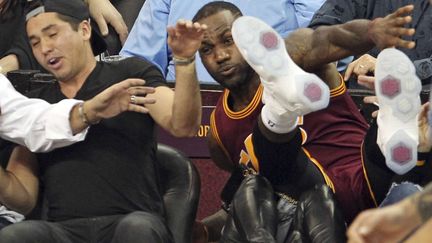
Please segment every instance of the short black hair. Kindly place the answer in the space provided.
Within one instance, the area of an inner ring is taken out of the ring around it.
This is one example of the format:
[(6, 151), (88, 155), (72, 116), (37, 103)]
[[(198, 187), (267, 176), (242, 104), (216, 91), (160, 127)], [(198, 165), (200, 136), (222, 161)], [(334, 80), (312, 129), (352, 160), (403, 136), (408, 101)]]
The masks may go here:
[(72, 28), (74, 31), (78, 31), (79, 26), (82, 21), (78, 19), (65, 15), (57, 13), (56, 13), (60, 20), (61, 20), (68, 23)]
[(198, 11), (195, 15), (191, 21), (196, 22), (202, 19), (220, 12), (226, 10), (230, 11), (233, 15), (243, 16), (241, 15), (243, 15), (240, 9), (235, 5), (231, 3), (222, 1), (214, 1), (206, 4), (198, 10)]

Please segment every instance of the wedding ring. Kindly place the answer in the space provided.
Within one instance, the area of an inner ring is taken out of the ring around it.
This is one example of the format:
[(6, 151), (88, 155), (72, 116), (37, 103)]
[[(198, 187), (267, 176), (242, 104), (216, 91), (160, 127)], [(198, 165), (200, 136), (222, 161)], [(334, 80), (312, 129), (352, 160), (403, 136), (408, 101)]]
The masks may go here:
[(135, 95), (131, 95), (130, 98), (130, 103), (135, 104), (136, 104), (137, 100), (136, 101), (137, 97)]

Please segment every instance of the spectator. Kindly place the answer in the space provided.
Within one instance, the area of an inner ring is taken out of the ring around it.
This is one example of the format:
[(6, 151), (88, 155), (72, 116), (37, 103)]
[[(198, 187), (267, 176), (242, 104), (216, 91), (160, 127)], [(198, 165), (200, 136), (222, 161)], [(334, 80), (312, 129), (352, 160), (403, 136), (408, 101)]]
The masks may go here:
[[(0, 0), (0, 58), (0, 73), (5, 74), (10, 71), (21, 69), (28, 69), (43, 70), (37, 62), (32, 54), (25, 32), (24, 8), (33, 1)], [(85, 2), (89, 5), (91, 15), (95, 20), (101, 31), (104, 37), (108, 35), (108, 29), (107, 24), (111, 24), (119, 36), (122, 43), (125, 41), (128, 31), (122, 17), (109, 1), (110, 0), (89, 0)], [(95, 53), (96, 56), (101, 53)], [(105, 51), (104, 48), (101, 52)]]

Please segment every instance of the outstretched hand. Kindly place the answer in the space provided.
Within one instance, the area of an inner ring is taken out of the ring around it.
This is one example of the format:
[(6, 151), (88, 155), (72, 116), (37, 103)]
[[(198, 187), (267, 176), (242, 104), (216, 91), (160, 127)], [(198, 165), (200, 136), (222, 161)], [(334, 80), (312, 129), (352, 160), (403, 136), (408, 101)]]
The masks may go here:
[(168, 46), (172, 49), (173, 56), (181, 58), (190, 58), (195, 55), (201, 44), (204, 32), (208, 26), (199, 24), (198, 22), (192, 23), (192, 21), (178, 20), (175, 26), (170, 26), (167, 28), (168, 36)]
[(125, 111), (130, 111), (142, 113), (148, 113), (148, 109), (144, 106), (147, 104), (154, 104), (156, 99), (144, 97), (147, 94), (155, 92), (154, 88), (143, 86), (146, 82), (141, 79), (126, 79), (126, 80), (111, 86), (90, 100), (85, 102), (85, 109), (90, 120), (95, 121), (99, 121), (99, 120), (113, 117)]
[(401, 38), (403, 36), (411, 36), (415, 34), (415, 29), (403, 27), (407, 24), (411, 23), (412, 19), (409, 15), (413, 12), (414, 6), (412, 5), (408, 5), (398, 9), (394, 12), (390, 14), (383, 18), (377, 18), (370, 23), (368, 34), (370, 39), (375, 43), (378, 48), (383, 49), (389, 47), (395, 47), (408, 48), (410, 49), (415, 47), (415, 41), (408, 41)]

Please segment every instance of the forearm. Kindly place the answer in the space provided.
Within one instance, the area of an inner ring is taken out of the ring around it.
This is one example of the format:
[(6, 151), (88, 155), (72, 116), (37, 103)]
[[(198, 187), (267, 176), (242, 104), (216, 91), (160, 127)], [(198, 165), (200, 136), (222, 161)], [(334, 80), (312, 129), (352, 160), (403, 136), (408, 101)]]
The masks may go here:
[(185, 65), (176, 65), (176, 80), (174, 98), (171, 125), (176, 136), (194, 136), (198, 130), (201, 120), (201, 99), (199, 83), (197, 77), (195, 67), (195, 61)]
[(78, 136), (72, 136), (69, 124), (69, 112), (75, 104), (79, 103), (79, 101), (70, 100), (66, 100), (54, 105), (50, 105), (45, 101), (38, 99), (29, 99), (16, 91), (8, 80), (2, 75), (0, 75), (0, 135), (1, 137), (19, 144), (27, 146), (31, 151), (47, 151), (60, 146), (65, 146), (83, 139), (85, 134)]
[(2, 168), (0, 168), (0, 203), (8, 208), (24, 215), (28, 214), (34, 207), (36, 203), (34, 199), (27, 190), (26, 190), (15, 176), (15, 175), (10, 172), (6, 171)]
[(303, 48), (304, 54), (303, 64), (307, 70), (314, 70), (324, 64), (336, 61), (352, 55), (356, 55), (367, 52), (369, 50), (374, 47), (374, 42), (368, 37), (369, 20), (354, 20), (341, 25), (325, 26), (320, 27), (311, 33), (309, 45), (304, 50)]
[(10, 54), (11, 55), (4, 56), (4, 57), (0, 59), (0, 73), (6, 75), (7, 72), (12, 71), (19, 69), (19, 64), (18, 59), (16, 55)]

